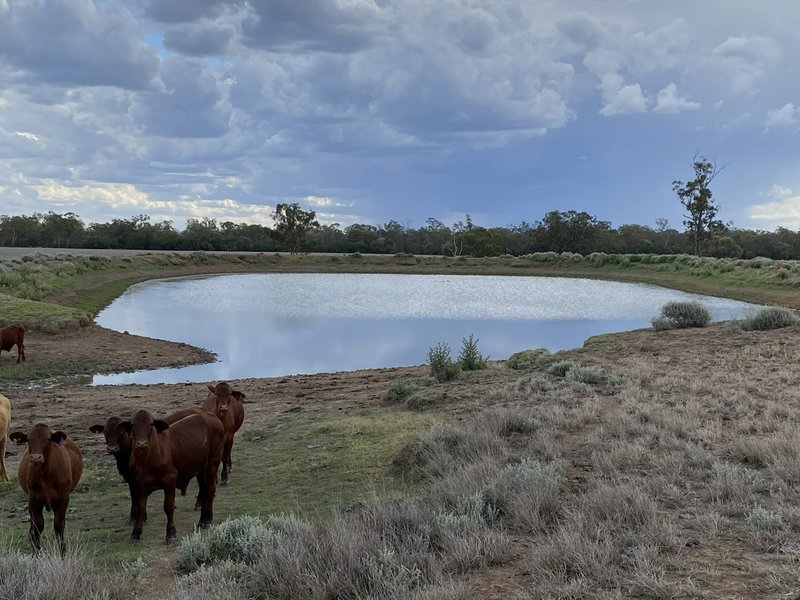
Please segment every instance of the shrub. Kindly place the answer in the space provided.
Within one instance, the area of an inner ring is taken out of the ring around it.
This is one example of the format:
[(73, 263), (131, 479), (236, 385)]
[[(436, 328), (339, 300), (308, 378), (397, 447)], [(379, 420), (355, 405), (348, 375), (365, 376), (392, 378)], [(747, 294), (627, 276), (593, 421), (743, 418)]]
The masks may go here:
[(182, 540), (179, 550), (178, 563), (179, 569), (185, 572), (193, 571), (203, 564), (229, 559), (239, 562), (252, 563), (259, 558), (269, 543), (276, 538), (276, 533), (258, 518), (246, 515), (231, 520), (227, 520), (215, 527), (208, 533), (196, 532)]
[(756, 330), (760, 331), (776, 329), (790, 326), (796, 324), (800, 320), (794, 312), (786, 308), (780, 307), (765, 307), (750, 315), (743, 319), (739, 323), (740, 327), (745, 330)]
[(569, 371), (577, 367), (578, 367), (577, 363), (570, 361), (560, 361), (555, 363), (549, 367), (548, 372), (549, 373), (556, 376), (565, 377)]
[(603, 379), (602, 372), (597, 368), (589, 366), (576, 366), (566, 371), (566, 377), (568, 380), (591, 384), (598, 383)]
[(401, 252), (396, 254), (395, 255), (395, 263), (401, 265), (413, 265), (417, 264), (418, 260), (414, 254), (405, 252)]
[(190, 260), (196, 263), (204, 263), (208, 262), (208, 254), (203, 251), (195, 251), (190, 254), (189, 257)]
[(706, 308), (696, 301), (669, 301), (661, 307), (661, 317), (669, 321), (672, 328), (704, 327), (708, 325), (711, 319), (710, 314)]
[(557, 262), (559, 258), (559, 254), (555, 252), (549, 251), (547, 252), (536, 252), (531, 255), (530, 254), (531, 260), (538, 262)]
[(438, 382), (448, 381), (456, 378), (460, 372), (460, 368), (458, 364), (453, 362), (451, 358), (451, 351), (448, 345), (443, 342), (439, 342), (428, 350), (428, 363), (430, 366), (430, 373)]
[(659, 315), (652, 317), (651, 322), (652, 327), (656, 331), (663, 331), (672, 329), (672, 324), (670, 320), (665, 317), (661, 315)]
[(407, 381), (399, 380), (391, 384), (387, 392), (387, 398), (392, 401), (400, 401), (404, 400), (410, 396), (412, 392), (412, 386)]
[(485, 368), (487, 360), (478, 350), (477, 341), (471, 333), (468, 338), (462, 338), (462, 347), (458, 359), (458, 364), (462, 370), (466, 371), (479, 370)]
[(547, 363), (551, 358), (551, 354), (546, 348), (539, 348), (522, 351), (512, 354), (505, 362), (506, 367), (517, 370), (528, 370)]
[(770, 533), (774, 533), (780, 530), (783, 526), (782, 518), (780, 514), (773, 513), (757, 505), (747, 516), (746, 520), (749, 526), (756, 530)]

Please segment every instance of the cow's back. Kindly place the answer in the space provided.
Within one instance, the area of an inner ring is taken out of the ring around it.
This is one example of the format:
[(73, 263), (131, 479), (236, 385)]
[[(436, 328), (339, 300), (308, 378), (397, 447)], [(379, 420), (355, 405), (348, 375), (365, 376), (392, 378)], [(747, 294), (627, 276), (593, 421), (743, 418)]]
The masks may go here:
[(203, 413), (208, 412), (207, 409), (200, 407), (189, 407), (175, 412), (163, 418), (162, 420), (170, 425), (172, 425), (181, 420), (189, 416)]

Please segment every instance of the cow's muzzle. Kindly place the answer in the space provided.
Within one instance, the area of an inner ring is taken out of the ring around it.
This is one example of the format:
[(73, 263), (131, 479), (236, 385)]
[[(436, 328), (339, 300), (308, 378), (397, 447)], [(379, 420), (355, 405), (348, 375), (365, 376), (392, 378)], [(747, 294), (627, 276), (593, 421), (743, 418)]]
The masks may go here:
[(139, 448), (147, 448), (149, 444), (147, 440), (137, 440), (136, 443), (136, 447)]
[(107, 446), (107, 453), (110, 454), (116, 454), (118, 451), (119, 453), (119, 446)]
[(43, 454), (39, 453), (31, 453), (30, 456), (30, 461), (33, 463), (42, 463), (44, 462), (44, 458)]

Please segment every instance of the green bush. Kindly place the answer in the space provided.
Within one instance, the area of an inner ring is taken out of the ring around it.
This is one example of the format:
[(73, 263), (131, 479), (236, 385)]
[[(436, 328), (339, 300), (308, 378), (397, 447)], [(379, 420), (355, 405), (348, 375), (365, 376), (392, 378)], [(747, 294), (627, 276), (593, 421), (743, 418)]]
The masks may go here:
[(428, 363), (430, 366), (430, 375), (436, 378), (438, 382), (448, 381), (456, 378), (460, 371), (460, 366), (452, 361), (450, 348), (445, 342), (439, 342), (428, 350)]
[(783, 522), (780, 514), (773, 513), (757, 505), (747, 516), (746, 520), (749, 526), (759, 531), (773, 533), (779, 530), (783, 527)]
[(579, 366), (578, 364), (572, 361), (560, 361), (555, 363), (549, 367), (548, 372), (549, 373), (556, 376), (565, 377), (569, 371)]
[(387, 398), (392, 401), (402, 401), (409, 397), (413, 391), (411, 386), (406, 380), (398, 380), (391, 384), (387, 392)]
[(458, 359), (458, 364), (463, 371), (481, 370), (486, 367), (487, 360), (478, 350), (477, 341), (471, 333), (468, 338), (462, 338), (462, 347)]
[(706, 308), (696, 301), (668, 301), (661, 309), (660, 319), (655, 316), (652, 322), (655, 329), (659, 330), (659, 327), (665, 325), (664, 319), (669, 322), (670, 328), (706, 327), (709, 323), (711, 319), (710, 314)]
[(791, 326), (795, 324), (800, 320), (794, 312), (786, 308), (780, 307), (765, 307), (746, 317), (739, 322), (741, 328), (748, 331), (755, 330), (761, 331), (781, 328)]
[(597, 368), (589, 366), (575, 366), (567, 371), (565, 376), (568, 380), (591, 384), (599, 383), (603, 378), (602, 372)]

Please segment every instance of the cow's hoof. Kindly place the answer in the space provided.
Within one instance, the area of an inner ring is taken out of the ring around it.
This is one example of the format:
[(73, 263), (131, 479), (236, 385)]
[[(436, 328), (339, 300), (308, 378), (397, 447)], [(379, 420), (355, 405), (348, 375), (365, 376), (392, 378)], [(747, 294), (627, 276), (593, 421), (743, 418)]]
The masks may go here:
[(202, 506), (202, 503), (199, 503), (199, 502), (195, 504), (194, 509), (196, 511), (201, 510)]
[(209, 521), (202, 521), (198, 523), (197, 528), (197, 529), (201, 530), (209, 528), (211, 526), (211, 522)]
[(131, 536), (131, 542), (135, 544), (137, 544), (141, 541), (140, 537), (137, 537)]
[(227, 478), (226, 480), (222, 480), (220, 483), (220, 486), (225, 487), (227, 487), (228, 483), (228, 482)]

